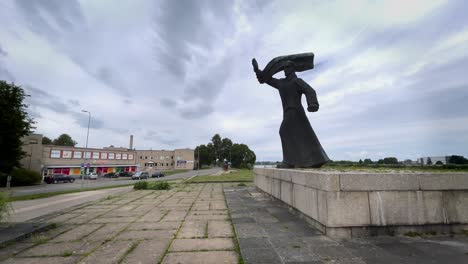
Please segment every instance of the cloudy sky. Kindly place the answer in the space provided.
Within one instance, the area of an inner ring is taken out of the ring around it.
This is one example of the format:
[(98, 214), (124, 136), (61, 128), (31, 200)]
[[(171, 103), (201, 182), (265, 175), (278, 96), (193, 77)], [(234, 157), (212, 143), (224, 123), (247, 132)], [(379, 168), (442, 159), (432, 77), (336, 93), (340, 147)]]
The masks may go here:
[(191, 147), (208, 142), (215, 133), (249, 145), (256, 153), (258, 160), (282, 160), (281, 147), (278, 132), (282, 117), (281, 103), (277, 91), (266, 85), (258, 85), (250, 61), (255, 56), (262, 68), (272, 57), (303, 52), (315, 52), (315, 70), (297, 74), (316, 89), (321, 108), (318, 113), (307, 113), (312, 125), (330, 158), (357, 160), (361, 158), (376, 159), (393, 155), (401, 159), (453, 154), (468, 155), (468, 4), (464, 0), (358, 1), (168, 0), (163, 1), (147, 0), (118, 1), (110, 0), (1, 0), (0, 5), (0, 78), (21, 85), (29, 95), (29, 111), (36, 121), (37, 132), (52, 138), (67, 132), (82, 146), (86, 137), (87, 116), (80, 109), (92, 111), (90, 147), (127, 146), (129, 134), (135, 135), (135, 147), (139, 149), (167, 149)]

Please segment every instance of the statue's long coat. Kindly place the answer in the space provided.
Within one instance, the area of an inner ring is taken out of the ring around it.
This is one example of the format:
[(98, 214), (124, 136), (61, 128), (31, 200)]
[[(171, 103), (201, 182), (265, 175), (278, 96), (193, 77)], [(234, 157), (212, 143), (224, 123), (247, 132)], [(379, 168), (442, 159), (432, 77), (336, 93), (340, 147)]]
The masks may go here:
[(302, 93), (306, 96), (307, 102), (309, 106), (314, 104), (318, 106), (317, 98), (314, 89), (301, 79), (296, 77), (281, 79), (270, 78), (267, 83), (278, 90), (281, 98), (283, 109), (283, 121), (279, 131), (281, 139), (283, 152), (283, 163), (289, 165), (296, 167), (319, 167), (329, 160), (309, 122), (301, 102)]

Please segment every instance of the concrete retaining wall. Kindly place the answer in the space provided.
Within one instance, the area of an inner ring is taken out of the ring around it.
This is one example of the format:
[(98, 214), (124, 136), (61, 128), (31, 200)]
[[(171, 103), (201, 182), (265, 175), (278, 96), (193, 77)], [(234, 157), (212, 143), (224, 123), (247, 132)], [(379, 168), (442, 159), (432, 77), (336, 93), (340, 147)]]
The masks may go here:
[(255, 168), (255, 184), (261, 190), (284, 202), (301, 213), (315, 226), (328, 235), (335, 237), (344, 237), (402, 233), (410, 231), (423, 232), (457, 232), (463, 229), (468, 229), (468, 173), (418, 173), (340, 172), (317, 170), (278, 169), (270, 168)]

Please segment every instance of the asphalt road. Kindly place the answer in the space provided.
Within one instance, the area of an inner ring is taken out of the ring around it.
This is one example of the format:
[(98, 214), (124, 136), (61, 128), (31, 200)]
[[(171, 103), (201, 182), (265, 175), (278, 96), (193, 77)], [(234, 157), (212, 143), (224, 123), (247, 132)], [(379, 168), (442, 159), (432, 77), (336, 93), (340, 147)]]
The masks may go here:
[[(43, 193), (70, 190), (75, 190), (80, 189), (82, 185), (81, 180), (77, 180), (73, 183), (44, 184), (32, 186), (18, 187), (14, 187), (10, 189), (11, 196), (20, 196)], [(101, 178), (97, 180), (84, 180), (84, 188), (95, 188), (107, 186), (115, 186), (129, 184), (137, 182), (128, 177), (121, 177), (119, 178), (110, 179), (108, 178)], [(172, 180), (189, 178), (197, 175), (197, 171), (196, 170), (192, 171), (170, 175), (162, 178), (151, 178), (147, 181)], [(199, 175), (207, 175), (219, 172), (222, 168), (215, 168), (211, 169), (199, 170)], [(0, 191), (7, 191), (3, 187)]]

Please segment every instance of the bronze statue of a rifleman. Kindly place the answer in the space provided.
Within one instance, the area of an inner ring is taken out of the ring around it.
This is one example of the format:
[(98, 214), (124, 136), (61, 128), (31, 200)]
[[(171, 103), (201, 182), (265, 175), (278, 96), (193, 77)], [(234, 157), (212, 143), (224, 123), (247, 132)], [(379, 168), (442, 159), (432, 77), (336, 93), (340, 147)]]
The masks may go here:
[[(269, 62), (263, 71), (259, 69), (258, 64), (254, 57), (252, 61), (254, 70), (260, 83), (265, 83), (279, 90), (283, 108), (283, 120), (279, 131), (281, 139), (283, 152), (283, 162), (277, 167), (286, 168), (305, 168), (310, 167), (317, 168), (322, 166), (329, 160), (309, 122), (301, 102), (302, 93), (306, 96), (309, 112), (318, 112), (319, 106), (315, 90), (294, 73), (313, 69), (314, 65), (314, 53), (303, 53), (292, 55), (276, 57)], [(274, 79), (273, 75), (284, 70), (286, 78), (282, 79)]]

